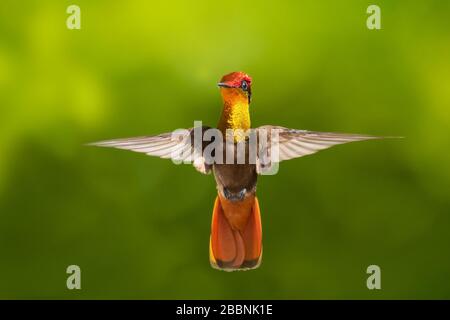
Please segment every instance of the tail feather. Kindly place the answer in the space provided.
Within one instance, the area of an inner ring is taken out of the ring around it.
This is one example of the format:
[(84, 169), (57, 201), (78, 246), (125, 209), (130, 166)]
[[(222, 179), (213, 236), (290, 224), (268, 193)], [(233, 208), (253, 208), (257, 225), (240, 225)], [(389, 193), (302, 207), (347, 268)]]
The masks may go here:
[[(253, 205), (250, 208), (251, 212), (246, 213), (248, 217), (243, 228), (239, 230), (228, 221), (227, 216), (231, 216), (238, 211), (225, 214), (220, 198), (218, 196), (215, 201), (213, 212), (210, 242), (210, 262), (213, 267), (222, 270), (228, 271), (253, 269), (258, 267), (261, 261), (262, 251), (262, 232), (259, 205), (257, 198), (255, 196)], [(233, 210), (233, 206), (226, 205), (227, 210)]]
[(214, 253), (214, 257), (224, 263), (231, 263), (235, 259), (237, 251), (235, 237), (232, 230), (227, 221), (224, 215), (222, 208), (220, 204), (220, 200), (216, 197), (213, 213), (212, 227), (211, 238), (211, 246)]
[(259, 203), (257, 198), (255, 196), (255, 201), (252, 210), (252, 212), (249, 217), (249, 220), (244, 231), (243, 235), (245, 246), (245, 261), (251, 261), (257, 260), (261, 257), (262, 243), (262, 227), (261, 223)]

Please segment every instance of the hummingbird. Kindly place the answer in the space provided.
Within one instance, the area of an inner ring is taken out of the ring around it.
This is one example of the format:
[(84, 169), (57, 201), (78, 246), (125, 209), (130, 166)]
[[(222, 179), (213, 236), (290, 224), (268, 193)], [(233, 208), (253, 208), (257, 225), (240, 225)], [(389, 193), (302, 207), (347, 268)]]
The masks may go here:
[[(249, 136), (244, 133), (251, 128), (250, 109), (252, 94), (252, 78), (244, 72), (232, 72), (222, 77), (218, 85), (223, 103), (222, 112), (216, 129), (227, 138), (231, 131), (232, 144), (244, 144), (245, 154), (244, 163), (209, 161), (202, 152), (213, 142), (202, 140), (200, 148), (196, 148), (194, 139), (195, 127), (184, 130), (179, 139), (173, 139), (173, 133), (163, 133), (158, 135), (109, 140), (92, 143), (90, 145), (130, 150), (153, 156), (180, 161), (191, 160), (195, 168), (203, 174), (213, 173), (217, 188), (217, 195), (214, 202), (209, 245), (209, 259), (212, 267), (223, 271), (249, 270), (258, 268), (261, 264), (263, 248), (262, 243), (262, 229), (260, 207), (256, 192), (258, 176), (263, 174), (267, 168), (280, 162), (309, 155), (333, 146), (350, 142), (383, 138), (369, 135), (323, 132), (293, 129), (279, 126), (266, 125), (254, 129), (257, 133), (267, 132), (269, 142), (263, 147), (268, 154), (277, 148), (277, 158), (271, 159), (269, 167), (258, 157), (250, 161)], [(226, 153), (228, 143), (220, 144), (219, 149)], [(203, 126), (199, 128), (202, 134), (212, 127)], [(271, 139), (276, 131), (277, 140)]]

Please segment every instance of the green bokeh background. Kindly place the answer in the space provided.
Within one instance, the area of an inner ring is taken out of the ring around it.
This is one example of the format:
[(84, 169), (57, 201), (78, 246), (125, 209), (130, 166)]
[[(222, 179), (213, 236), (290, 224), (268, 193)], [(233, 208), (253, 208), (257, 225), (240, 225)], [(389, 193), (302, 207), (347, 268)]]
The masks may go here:
[[(161, 299), (166, 298), (280, 298), (311, 299), (450, 298), (450, 128), (450, 2), (441, 0), (393, 1), (177, 1), (86, 1), (0, 1), (0, 298), (115, 298)], [(162, 133), (193, 125), (194, 119), (215, 126), (222, 105), (216, 83), (223, 74), (242, 69), (253, 77), (252, 126), (273, 124), (302, 129), (406, 136), (403, 140), (370, 141), (335, 147), (318, 154), (282, 163), (278, 175), (260, 178), (258, 191), (262, 212), (264, 236), (264, 258), (261, 268), (252, 272), (226, 273), (211, 269), (208, 260), (210, 222), (215, 190), (213, 177), (200, 175), (189, 165), (176, 166), (169, 161), (119, 150), (84, 147), (84, 143), (103, 139)], [(82, 291), (66, 290), (66, 266), (75, 264), (82, 268)], [(374, 2), (381, 7), (382, 30), (373, 31), (366, 29), (366, 7)], [(382, 269), (382, 291), (369, 291), (366, 287), (366, 268), (373, 263)], [(81, 30), (66, 29), (66, 7), (72, 3), (81, 6)]]

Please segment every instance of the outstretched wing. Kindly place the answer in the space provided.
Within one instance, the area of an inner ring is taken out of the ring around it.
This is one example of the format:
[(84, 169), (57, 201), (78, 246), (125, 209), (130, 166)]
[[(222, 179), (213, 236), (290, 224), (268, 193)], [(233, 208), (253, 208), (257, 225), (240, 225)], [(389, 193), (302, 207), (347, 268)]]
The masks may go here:
[[(257, 161), (257, 170), (260, 174), (273, 163), (277, 163), (282, 161), (309, 155), (336, 145), (350, 142), (377, 139), (381, 139), (381, 137), (366, 135), (309, 131), (305, 130), (292, 129), (276, 126), (263, 126), (258, 128), (257, 127), (259, 139), (267, 139), (264, 146), (264, 142), (258, 151), (259, 157)], [(261, 155), (266, 156), (263, 162)]]
[[(205, 144), (202, 140), (203, 134), (209, 127), (203, 126), (203, 127), (184, 129), (180, 129), (170, 133), (165, 133), (153, 136), (147, 136), (101, 141), (87, 144), (93, 146), (106, 147), (110, 147), (144, 153), (151, 156), (155, 156), (166, 159), (171, 159), (176, 163), (193, 163), (194, 167), (200, 172), (204, 174), (209, 174), (212, 167), (204, 162), (203, 151)], [(197, 129), (199, 133), (198, 142), (194, 142), (194, 133)]]

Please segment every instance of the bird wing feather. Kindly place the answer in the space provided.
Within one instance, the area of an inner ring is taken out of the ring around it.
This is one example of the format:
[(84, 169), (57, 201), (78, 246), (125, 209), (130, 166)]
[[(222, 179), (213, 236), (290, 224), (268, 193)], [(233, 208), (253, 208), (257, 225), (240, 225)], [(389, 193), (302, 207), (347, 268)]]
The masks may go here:
[[(204, 174), (209, 174), (211, 170), (211, 165), (206, 164), (203, 155), (203, 150), (205, 147), (205, 142), (200, 142), (197, 146), (194, 142), (194, 127), (187, 129), (182, 129), (169, 133), (165, 133), (157, 135), (100, 141), (88, 144), (92, 146), (109, 147), (137, 152), (166, 159), (171, 159), (176, 163), (192, 163), (197, 170)], [(201, 127), (202, 137), (205, 130), (210, 128), (206, 126)]]
[[(267, 125), (257, 128), (257, 133), (259, 138), (267, 139), (266, 144), (259, 144), (258, 154), (257, 163), (257, 172), (262, 173), (267, 172), (273, 163), (277, 163), (295, 158), (301, 157), (315, 153), (321, 150), (329, 148), (335, 145), (358, 141), (377, 139), (381, 139), (382, 137), (368, 135), (340, 133), (322, 132), (303, 130), (291, 129), (283, 127)], [(276, 156), (272, 157), (273, 152), (279, 153)]]

